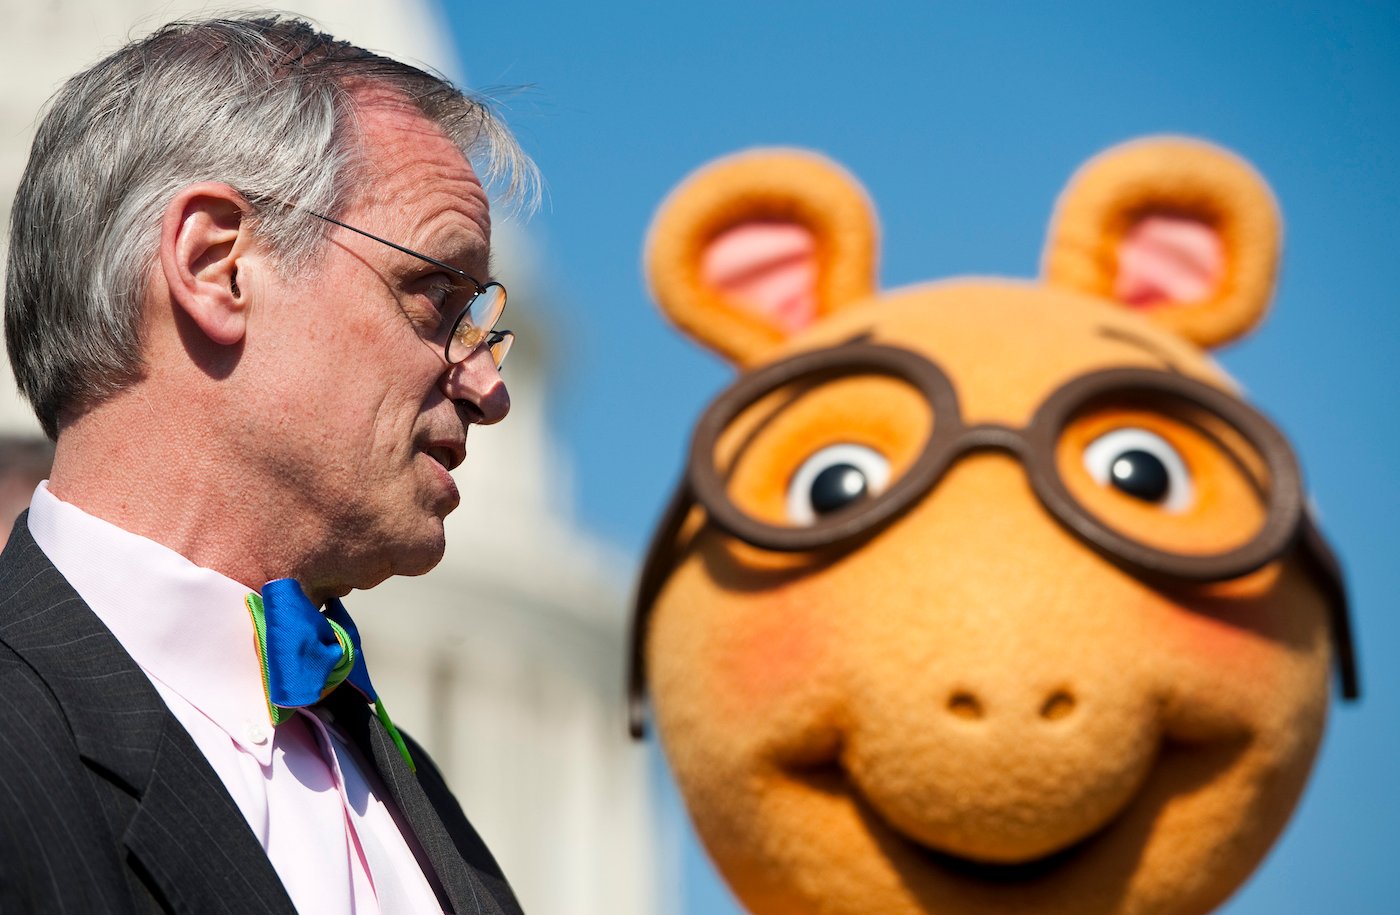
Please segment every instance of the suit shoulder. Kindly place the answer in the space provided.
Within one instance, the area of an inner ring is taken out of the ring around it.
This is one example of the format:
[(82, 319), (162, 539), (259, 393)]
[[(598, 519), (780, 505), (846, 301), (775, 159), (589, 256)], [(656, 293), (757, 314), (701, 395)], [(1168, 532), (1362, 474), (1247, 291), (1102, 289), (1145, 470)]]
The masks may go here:
[[(35, 787), (84, 771), (73, 736), (56, 696), (35, 669), (6, 643), (0, 641), (0, 694), (7, 700), (0, 704), (0, 782), (8, 787), (20, 805), (37, 801), (26, 793), (14, 790), (20, 785)], [(0, 803), (0, 819), (5, 816), (4, 805)]]
[(0, 911), (118, 911), (110, 890), (125, 891), (109, 837), (105, 833), (91, 778), (56, 699), (41, 677), (9, 646), (0, 641), (0, 693), (7, 701), (0, 705)]
[(7, 857), (14, 844), (24, 847), (26, 835), (31, 842), (53, 831), (72, 832), (71, 828), (62, 822), (80, 811), (94, 812), (91, 777), (57, 698), (39, 674), (9, 646), (0, 641), (0, 694), (7, 700), (0, 704), (0, 798), (0, 861)]
[[(2, 639), (0, 639), (0, 694), (8, 700), (0, 705), (0, 721), (12, 721), (19, 719), (32, 722), (40, 731), (64, 738), (71, 744), (71, 733), (63, 719), (62, 709), (55, 694), (30, 662)], [(12, 725), (0, 728), (0, 747), (4, 746), (4, 740), (17, 738)], [(44, 722), (56, 722), (56, 727), (45, 727)]]

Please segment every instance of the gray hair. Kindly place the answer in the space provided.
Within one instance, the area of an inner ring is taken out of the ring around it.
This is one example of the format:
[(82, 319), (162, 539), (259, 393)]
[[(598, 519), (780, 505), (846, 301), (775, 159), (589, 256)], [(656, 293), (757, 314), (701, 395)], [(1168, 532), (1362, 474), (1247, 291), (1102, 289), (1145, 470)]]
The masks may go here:
[(6, 342), (17, 382), (50, 438), (57, 438), (60, 417), (99, 402), (142, 376), (142, 305), (158, 246), (162, 212), (179, 189), (201, 181), (226, 182), (245, 196), (255, 211), (249, 227), (269, 245), (284, 273), (303, 269), (324, 239), (324, 223), (274, 201), (294, 202), (301, 209), (336, 216), (353, 197), (360, 148), (353, 94), (358, 88), (383, 88), (408, 100), (462, 149), (489, 187), (504, 188), (506, 199), (532, 206), (538, 194), (538, 173), (507, 130), (481, 99), (464, 93), (439, 76), (334, 39), (299, 19), (266, 15), (173, 23), (111, 55), (68, 81), (54, 97), (38, 130), (13, 208), (5, 305)]

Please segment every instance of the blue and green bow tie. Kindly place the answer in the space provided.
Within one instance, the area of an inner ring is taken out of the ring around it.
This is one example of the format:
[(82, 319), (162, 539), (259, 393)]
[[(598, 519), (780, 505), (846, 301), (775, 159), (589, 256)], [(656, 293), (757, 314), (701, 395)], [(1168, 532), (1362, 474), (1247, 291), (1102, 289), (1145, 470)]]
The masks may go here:
[(249, 593), (245, 600), (254, 624), (256, 644), (269, 711), (274, 726), (290, 718), (297, 709), (314, 705), (347, 681), (375, 705), (377, 715), (411, 769), (415, 769), (411, 756), (370, 682), (356, 626), (339, 599), (329, 599), (324, 614), (311, 602), (295, 579), (285, 578), (268, 582), (260, 594)]

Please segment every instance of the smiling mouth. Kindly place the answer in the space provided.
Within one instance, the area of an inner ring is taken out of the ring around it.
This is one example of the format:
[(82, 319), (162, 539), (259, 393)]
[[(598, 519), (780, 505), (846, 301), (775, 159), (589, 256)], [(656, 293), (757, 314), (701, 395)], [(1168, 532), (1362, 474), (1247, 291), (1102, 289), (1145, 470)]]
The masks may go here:
[(1103, 866), (1103, 854), (1137, 860), (1152, 842), (1162, 814), (1174, 800), (1199, 794), (1234, 769), (1250, 745), (1246, 736), (1200, 741), (1168, 732), (1161, 737), (1155, 755), (1138, 790), (1092, 833), (1035, 859), (1012, 863), (985, 862), (931, 847), (902, 832), (881, 815), (840, 762), (840, 746), (827, 747), (821, 758), (778, 764), (785, 777), (808, 790), (849, 804), (865, 829), (896, 869), (911, 877), (924, 868), (982, 886), (997, 887), (1031, 886), (1050, 880), (1074, 879), (1067, 874)]
[[(819, 764), (789, 767), (786, 772), (793, 780), (820, 794), (843, 798), (851, 804), (866, 829), (891, 860), (930, 867), (947, 874), (981, 884), (1009, 886), (1035, 883), (1068, 869), (1115, 830), (1135, 807), (1144, 793), (1142, 789), (1117, 812), (1092, 833), (1052, 852), (1030, 860), (1012, 863), (989, 862), (934, 848), (912, 838), (885, 819), (863, 793), (838, 760), (833, 759)], [(1175, 752), (1167, 740), (1149, 770), (1148, 783), (1159, 772), (1164, 760)]]
[(874, 818), (884, 830), (925, 863), (973, 881), (1003, 885), (1034, 882), (1066, 868), (1115, 825), (1117, 817), (1092, 834), (1066, 847), (1029, 861), (1014, 863), (995, 863), (980, 861), (933, 849), (907, 837), (882, 819), (878, 815), (863, 798), (854, 797), (863, 817), (869, 824)]

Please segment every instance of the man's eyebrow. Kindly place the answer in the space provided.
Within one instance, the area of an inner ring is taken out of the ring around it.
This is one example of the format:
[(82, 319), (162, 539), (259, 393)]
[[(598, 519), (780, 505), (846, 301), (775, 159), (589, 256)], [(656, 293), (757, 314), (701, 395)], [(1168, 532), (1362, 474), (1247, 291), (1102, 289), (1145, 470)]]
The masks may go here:
[(421, 273), (418, 268), (426, 268), (431, 264), (448, 269), (455, 274), (464, 274), (479, 283), (491, 282), (492, 253), (487, 249), (483, 254), (483, 246), (472, 244), (460, 244), (454, 241), (436, 242), (430, 240), (422, 242), (420, 248), (409, 249), (416, 255), (417, 267), (405, 261), (405, 272)]
[[(471, 238), (464, 239), (454, 233), (445, 240), (439, 240), (436, 250), (441, 260), (463, 271), (479, 282), (484, 283), (492, 280), (495, 255), (493, 247), (487, 242)], [(435, 246), (429, 244), (430, 250)]]
[(1145, 351), (1165, 364), (1170, 371), (1177, 374), (1182, 374), (1172, 357), (1159, 345), (1154, 341), (1118, 327), (1108, 326), (1100, 326), (1097, 331), (1101, 336), (1134, 346)]

